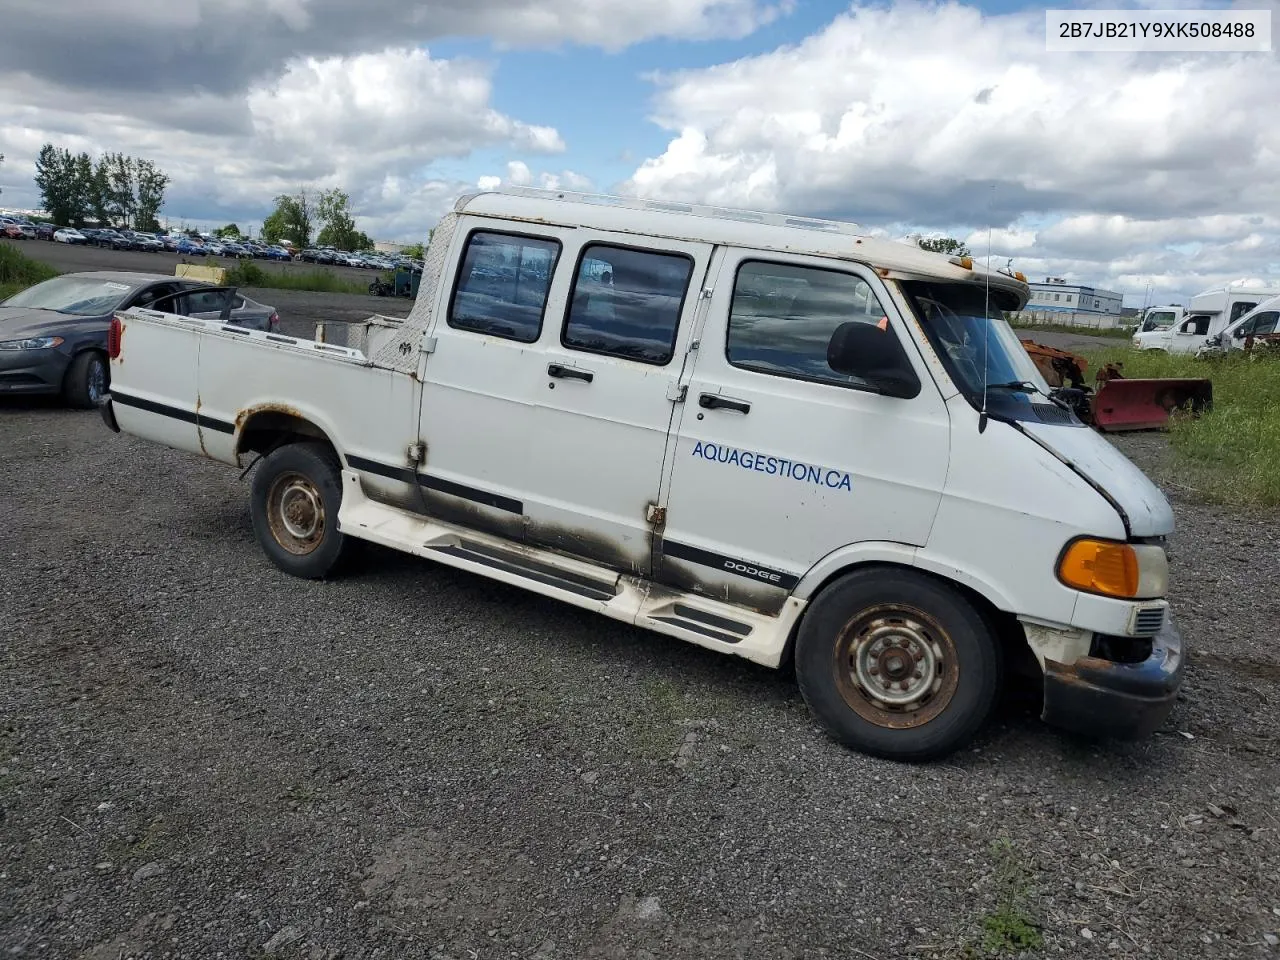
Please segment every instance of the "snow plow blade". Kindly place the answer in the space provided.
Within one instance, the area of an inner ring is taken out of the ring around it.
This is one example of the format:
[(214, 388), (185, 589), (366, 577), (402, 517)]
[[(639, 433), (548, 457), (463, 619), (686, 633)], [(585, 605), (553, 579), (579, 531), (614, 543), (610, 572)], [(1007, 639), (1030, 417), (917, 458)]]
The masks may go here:
[(1092, 410), (1094, 425), (1099, 431), (1112, 432), (1166, 428), (1173, 412), (1180, 410), (1195, 414), (1209, 410), (1212, 405), (1212, 382), (1207, 379), (1138, 379), (1116, 378), (1100, 381), (1092, 398)]

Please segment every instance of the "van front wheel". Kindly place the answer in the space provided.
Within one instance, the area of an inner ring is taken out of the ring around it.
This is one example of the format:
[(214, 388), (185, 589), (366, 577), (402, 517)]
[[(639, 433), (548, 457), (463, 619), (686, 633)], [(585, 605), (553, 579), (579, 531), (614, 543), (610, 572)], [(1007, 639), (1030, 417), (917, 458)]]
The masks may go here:
[(796, 672), (801, 693), (816, 718), (837, 741), (860, 751), (890, 759), (922, 761), (951, 754), (971, 739), (989, 715), (998, 692), (1002, 669), (999, 646), (986, 620), (962, 594), (942, 582), (913, 571), (878, 568), (848, 574), (827, 587), (811, 604), (801, 625), (796, 645)]

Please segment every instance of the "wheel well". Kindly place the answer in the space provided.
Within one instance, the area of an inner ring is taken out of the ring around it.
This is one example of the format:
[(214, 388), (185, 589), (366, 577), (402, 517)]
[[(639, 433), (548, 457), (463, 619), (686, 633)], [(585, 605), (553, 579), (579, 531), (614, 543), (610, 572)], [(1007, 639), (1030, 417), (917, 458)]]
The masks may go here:
[[(961, 593), (989, 623), (1001, 646), (1007, 668), (1012, 673), (1030, 672), (1038, 678), (1041, 674), (1039, 665), (1029, 647), (1021, 624), (1013, 614), (1000, 610), (987, 598), (969, 586), (934, 573), (910, 565), (879, 561), (853, 564), (839, 569), (830, 574), (813, 593), (810, 603), (836, 580), (851, 572), (872, 569), (900, 569), (938, 581)], [(786, 642), (779, 668), (788, 669), (793, 662), (795, 642), (809, 608), (806, 609), (793, 625)]]
[(310, 421), (295, 412), (275, 409), (253, 411), (246, 417), (240, 427), (236, 452), (238, 456), (245, 453), (253, 453), (264, 455), (286, 444), (307, 441), (321, 441), (337, 456), (336, 448), (323, 430)]

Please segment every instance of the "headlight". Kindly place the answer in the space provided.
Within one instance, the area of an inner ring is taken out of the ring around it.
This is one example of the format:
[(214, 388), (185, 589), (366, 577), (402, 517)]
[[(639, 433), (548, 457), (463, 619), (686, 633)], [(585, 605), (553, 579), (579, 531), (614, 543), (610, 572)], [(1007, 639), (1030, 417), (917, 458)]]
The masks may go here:
[(62, 337), (41, 337), (20, 340), (0, 341), (0, 350), (6, 350), (11, 351), (45, 349), (56, 347), (64, 342)]
[(1057, 566), (1057, 577), (1067, 586), (1090, 593), (1126, 599), (1153, 599), (1166, 596), (1168, 583), (1168, 562), (1164, 548), (1157, 546), (1088, 538), (1080, 538), (1069, 543), (1062, 553)]

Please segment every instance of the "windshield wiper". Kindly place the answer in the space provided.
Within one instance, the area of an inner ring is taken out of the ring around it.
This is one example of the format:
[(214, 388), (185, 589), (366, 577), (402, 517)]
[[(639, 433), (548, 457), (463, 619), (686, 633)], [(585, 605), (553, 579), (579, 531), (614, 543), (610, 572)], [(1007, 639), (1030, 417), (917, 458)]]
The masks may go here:
[(1062, 409), (1075, 411), (1073, 400), (1077, 399), (1074, 395), (1077, 391), (1072, 392), (1070, 388), (1058, 388), (1052, 389), (1047, 394), (1034, 384), (1028, 381), (1011, 381), (1006, 383), (988, 384), (986, 389), (1039, 394)]
[(1011, 382), (987, 384), (986, 390), (1004, 390), (1012, 392), (1037, 393), (1041, 393), (1038, 387), (1028, 381), (1009, 381)]

